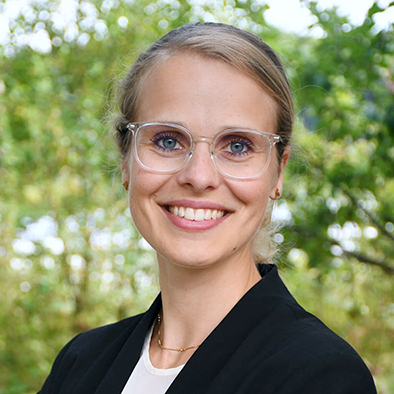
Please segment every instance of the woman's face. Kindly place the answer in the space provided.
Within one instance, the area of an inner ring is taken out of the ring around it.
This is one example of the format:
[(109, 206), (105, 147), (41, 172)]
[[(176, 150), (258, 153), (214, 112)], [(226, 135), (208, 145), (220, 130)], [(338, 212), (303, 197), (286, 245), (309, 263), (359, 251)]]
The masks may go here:
[[(231, 258), (252, 260), (251, 242), (262, 221), (269, 197), (274, 199), (276, 187), (281, 191), (283, 176), (283, 166), (278, 163), (275, 149), (273, 150), (268, 168), (259, 178), (250, 180), (239, 180), (227, 179), (218, 173), (210, 157), (209, 143), (197, 143), (192, 158), (184, 168), (173, 174), (160, 174), (149, 172), (138, 165), (132, 154), (123, 163), (123, 181), (129, 181), (130, 210), (135, 224), (142, 235), (157, 252), (159, 261), (196, 268), (201, 268), (227, 261)], [(210, 137), (225, 129), (237, 127), (259, 130), (275, 134), (276, 127), (276, 103), (252, 78), (222, 62), (192, 54), (183, 53), (171, 57), (150, 74), (143, 89), (138, 108), (138, 122), (169, 122), (182, 125), (198, 136)], [(191, 214), (210, 216), (208, 210), (218, 210), (218, 218), (199, 221), (185, 218), (175, 214), (176, 207), (184, 207)], [(288, 160), (287, 150), (284, 156), (284, 163)]]

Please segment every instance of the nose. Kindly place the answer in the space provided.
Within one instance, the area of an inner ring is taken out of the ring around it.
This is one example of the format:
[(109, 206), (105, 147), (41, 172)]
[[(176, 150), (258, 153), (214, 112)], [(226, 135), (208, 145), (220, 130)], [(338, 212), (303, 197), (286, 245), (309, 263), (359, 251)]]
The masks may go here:
[(210, 145), (211, 140), (200, 139), (194, 146), (194, 150), (192, 156), (186, 165), (178, 174), (178, 182), (183, 185), (187, 185), (195, 190), (195, 192), (200, 193), (207, 189), (219, 187), (221, 177), (216, 168), (211, 158)]

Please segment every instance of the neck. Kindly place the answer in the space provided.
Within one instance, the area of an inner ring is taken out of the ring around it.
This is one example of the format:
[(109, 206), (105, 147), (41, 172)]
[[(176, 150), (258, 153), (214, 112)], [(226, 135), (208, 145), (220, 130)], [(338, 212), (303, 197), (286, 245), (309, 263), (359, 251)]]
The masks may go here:
[(233, 261), (222, 263), (206, 268), (191, 268), (177, 266), (173, 264), (164, 264), (159, 261), (160, 277), (163, 305), (163, 313), (167, 317), (180, 322), (194, 321), (200, 316), (207, 320), (216, 320), (221, 321), (224, 317), (240, 299), (260, 278), (259, 274), (251, 258), (247, 263), (234, 257)]
[[(184, 348), (197, 345), (203, 342), (206, 338), (250, 288), (258, 282), (261, 278), (250, 254), (246, 252), (243, 256), (237, 255), (225, 262), (204, 268), (191, 268), (179, 266), (164, 260), (158, 255), (162, 296), (162, 305), (161, 340), (165, 348)], [(182, 353), (178, 353), (164, 350), (156, 346), (157, 338), (157, 330), (156, 328), (151, 350), (152, 362), (162, 368), (166, 368), (181, 364), (187, 361), (196, 349), (192, 349)]]

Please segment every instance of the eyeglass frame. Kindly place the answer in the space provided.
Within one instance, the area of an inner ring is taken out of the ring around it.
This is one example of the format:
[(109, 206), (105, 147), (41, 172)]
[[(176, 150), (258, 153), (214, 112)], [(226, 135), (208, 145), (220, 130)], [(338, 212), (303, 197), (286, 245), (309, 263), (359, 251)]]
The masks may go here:
[[(195, 142), (203, 142), (210, 143), (210, 156), (216, 170), (223, 176), (230, 179), (243, 180), (248, 180), (255, 179), (262, 175), (266, 170), (269, 164), (273, 147), (278, 143), (283, 143), (283, 139), (279, 135), (257, 130), (244, 128), (228, 128), (217, 133), (212, 137), (197, 137), (189, 130), (185, 127), (175, 123), (167, 122), (131, 122), (126, 125), (126, 129), (131, 132), (134, 138), (136, 138), (137, 134), (141, 127), (148, 126), (162, 125), (180, 129), (186, 133), (190, 138), (192, 149), (185, 156), (184, 163), (176, 170), (165, 171), (155, 170), (144, 165), (141, 161), (138, 154), (137, 146), (134, 142), (134, 150), (136, 161), (141, 167), (150, 172), (160, 174), (173, 174), (183, 169), (192, 158), (195, 148)], [(270, 149), (266, 165), (260, 172), (260, 173), (251, 177), (238, 177), (227, 174), (220, 170), (214, 157), (217, 156), (212, 149), (216, 140), (222, 135), (228, 133), (229, 131), (238, 132), (249, 132), (261, 135), (267, 138), (270, 143)]]

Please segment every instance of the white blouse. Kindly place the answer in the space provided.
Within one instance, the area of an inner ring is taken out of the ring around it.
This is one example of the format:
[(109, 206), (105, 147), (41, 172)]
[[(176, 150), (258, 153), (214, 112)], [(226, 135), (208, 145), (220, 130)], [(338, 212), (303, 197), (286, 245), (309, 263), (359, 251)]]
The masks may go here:
[(121, 394), (164, 394), (177, 376), (184, 366), (184, 364), (174, 368), (164, 369), (155, 368), (150, 361), (149, 352), (149, 348), (154, 327), (154, 323), (145, 339), (141, 356), (137, 364), (131, 374)]

